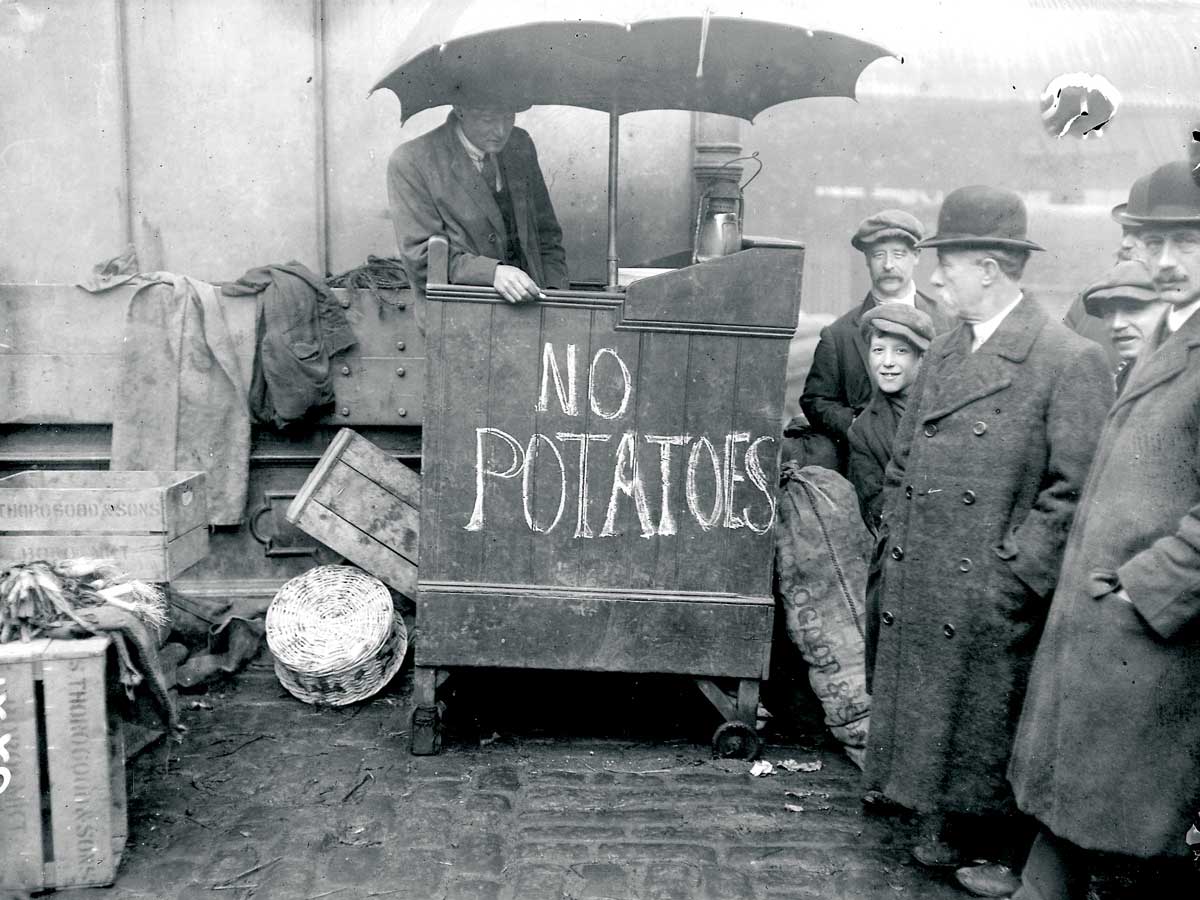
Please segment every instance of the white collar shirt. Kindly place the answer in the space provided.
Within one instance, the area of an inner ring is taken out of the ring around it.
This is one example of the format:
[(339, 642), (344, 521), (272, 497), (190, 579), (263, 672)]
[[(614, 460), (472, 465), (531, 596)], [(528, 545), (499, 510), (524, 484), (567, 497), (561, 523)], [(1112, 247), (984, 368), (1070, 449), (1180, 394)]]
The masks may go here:
[(1200, 307), (1200, 299), (1185, 305), (1173, 306), (1168, 310), (1166, 324), (1169, 332), (1173, 333), (1179, 329)]
[(972, 352), (978, 350), (996, 331), (1008, 315), (1013, 311), (1023, 298), (1023, 293), (1019, 292), (1017, 298), (992, 317), (982, 322), (973, 323), (972, 328), (973, 335)]
[(900, 296), (892, 298), (880, 298), (872, 292), (872, 295), (877, 304), (892, 303), (900, 303), (911, 307), (915, 307), (915, 302), (916, 292), (915, 283), (910, 281), (906, 292)]
[[(483, 174), (485, 160), (488, 154), (474, 145), (467, 137), (462, 129), (461, 124), (456, 123), (455, 130), (458, 139), (468, 155), (477, 172)], [(502, 184), (499, 166), (495, 165), (494, 169), (496, 177), (494, 188), (497, 192), (501, 190)]]

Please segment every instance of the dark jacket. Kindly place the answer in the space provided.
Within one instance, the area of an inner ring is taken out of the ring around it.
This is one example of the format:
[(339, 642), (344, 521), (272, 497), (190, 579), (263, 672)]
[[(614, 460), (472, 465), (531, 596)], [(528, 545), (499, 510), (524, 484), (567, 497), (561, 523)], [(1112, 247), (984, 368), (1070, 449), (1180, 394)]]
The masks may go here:
[(223, 286), (223, 294), (259, 294), (257, 321), (257, 350), (249, 397), (251, 411), (257, 421), (279, 428), (313, 417), (335, 400), (330, 363), (330, 356), (355, 344), (356, 339), (341, 308), (321, 279), (300, 263), (293, 262), (285, 265), (272, 265), (250, 270), (234, 283)]
[(1056, 581), (1067, 532), (1113, 394), (1103, 350), (1054, 321), (1028, 296), (1004, 319), (995, 333), (973, 354), (963, 327), (935, 339), (924, 359), (897, 434), (885, 481), (880, 631), (873, 675), (873, 709), (867, 764), (867, 783), (897, 802), (918, 810), (984, 814), (1006, 813), (1014, 810), (1006, 769), (1028, 671)]
[[(454, 113), (441, 126), (396, 148), (389, 161), (387, 174), (389, 203), (401, 259), (414, 289), (423, 296), (427, 275), (427, 248), (430, 235), (445, 234), (450, 243), (449, 276), (451, 283), (491, 285), (509, 238), (494, 193), (474, 166), (457, 136)], [(527, 272), (540, 287), (566, 288), (568, 283), (562, 233), (543, 178), (533, 142), (526, 131), (515, 127), (499, 158), (503, 178), (511, 196), (519, 240), (528, 266)]]
[(874, 534), (878, 531), (883, 505), (884, 472), (891, 458), (893, 441), (900, 418), (894, 405), (882, 391), (876, 390), (867, 405), (851, 425), (848, 434), (848, 479), (855, 488), (864, 521)]
[[(1200, 316), (1193, 316), (1159, 347), (1139, 361), (1108, 417), (1067, 544), (1058, 586), (1035, 661), (1013, 751), (1010, 774), (1020, 808), (1043, 822), (1053, 833), (1081, 847), (1138, 856), (1185, 855), (1184, 833), (1200, 806), (1200, 469)], [(1125, 589), (1133, 605), (1113, 596), (1117, 585)]]
[[(822, 329), (800, 400), (801, 409), (812, 427), (830, 436), (838, 447), (841, 459), (840, 467), (845, 473), (847, 453), (846, 440), (848, 430), (855, 416), (865, 408), (871, 397), (873, 385), (868, 368), (868, 342), (860, 335), (861, 316), (877, 304), (869, 292), (863, 302)], [(917, 291), (916, 306), (930, 315), (934, 322), (935, 332), (941, 335), (954, 327), (954, 320), (940, 311), (936, 301)]]

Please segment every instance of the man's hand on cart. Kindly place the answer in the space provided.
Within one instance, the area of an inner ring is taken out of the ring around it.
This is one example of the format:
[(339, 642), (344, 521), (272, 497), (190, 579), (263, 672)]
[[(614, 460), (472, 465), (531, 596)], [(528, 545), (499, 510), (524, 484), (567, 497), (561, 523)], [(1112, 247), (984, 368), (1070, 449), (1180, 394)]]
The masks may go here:
[(493, 282), (494, 287), (509, 303), (516, 303), (540, 298), (545, 296), (541, 289), (527, 273), (517, 267), (501, 264), (496, 267)]

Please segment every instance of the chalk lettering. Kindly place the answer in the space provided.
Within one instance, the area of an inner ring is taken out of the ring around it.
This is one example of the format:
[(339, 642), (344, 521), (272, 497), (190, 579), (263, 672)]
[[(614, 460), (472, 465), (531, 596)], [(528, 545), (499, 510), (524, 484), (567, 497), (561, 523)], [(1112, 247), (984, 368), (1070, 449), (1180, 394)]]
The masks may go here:
[(577, 496), (577, 517), (574, 537), (590, 538), (594, 536), (587, 519), (589, 496), (588, 491), (589, 447), (592, 442), (608, 442), (612, 435), (558, 432), (556, 436), (558, 440), (566, 442), (578, 441), (580, 445), (579, 456), (579, 486)]
[[(593, 358), (589, 371), (588, 395), (590, 407), (593, 412), (603, 418), (609, 420), (617, 419), (626, 412), (632, 393), (632, 381), (629, 369), (614, 349), (605, 347), (598, 349)], [(609, 355), (616, 363), (620, 370), (622, 381), (622, 399), (616, 410), (610, 413), (601, 409), (595, 393), (596, 374), (601, 358)]]
[(653, 537), (656, 532), (650, 518), (649, 509), (644, 486), (641, 481), (638, 467), (636, 433), (632, 431), (625, 431), (617, 448), (612, 487), (605, 521), (600, 537), (615, 535), (615, 523), (620, 495), (624, 494), (633, 500), (641, 528), (642, 537), (647, 538)]
[[(474, 508), (465, 530), (472, 531), (482, 530), (484, 523), (484, 492), (485, 476), (490, 475), (505, 479), (516, 477), (522, 471), (525, 461), (523, 448), (514, 438), (502, 430), (488, 427), (476, 428), (477, 457), (475, 469), (476, 477), (476, 495)], [(485, 464), (485, 438), (488, 434), (498, 437), (508, 444), (513, 453), (512, 464), (502, 472), (487, 468)]]
[[(724, 492), (721, 462), (715, 449), (707, 437), (701, 437), (692, 446), (689, 456), (685, 486), (685, 495), (688, 507), (703, 531), (707, 531), (716, 525), (721, 518)], [(710, 513), (706, 517), (699, 503), (696, 478), (700, 460), (700, 453), (702, 449), (707, 451), (712, 467), (714, 492), (713, 505)]]
[(560, 406), (567, 416), (579, 416), (576, 391), (577, 371), (577, 345), (567, 344), (566, 355), (567, 381), (565, 387), (551, 342), (545, 342), (542, 358), (542, 374), (539, 398), (535, 408), (539, 412), (547, 412), (549, 407), (548, 395), (549, 379), (553, 378), (555, 390)]
[(746, 480), (738, 468), (737, 457), (737, 444), (748, 443), (750, 439), (749, 432), (728, 433), (725, 439), (723, 465), (723, 484), (725, 515), (723, 524), (725, 528), (734, 529), (744, 527), (746, 523), (743, 519), (735, 514), (735, 496), (736, 484)]
[[(3, 721), (7, 719), (6, 703), (7, 703), (7, 691), (0, 691), (0, 721)], [(0, 677), (0, 688), (3, 688), (6, 684), (6, 679)]]
[(684, 446), (691, 440), (690, 435), (645, 435), (647, 443), (659, 444), (661, 493), (660, 516), (657, 534), (661, 536), (669, 536), (677, 533), (677, 528), (670, 504), (670, 491), (672, 483), (672, 466), (671, 447), (676, 446)]
[[(543, 533), (553, 530), (558, 524), (563, 515), (566, 498), (566, 472), (563, 458), (554, 442), (549, 437), (535, 432), (530, 438), (525, 453), (522, 484), (522, 498), (525, 521), (531, 531)], [(538, 446), (539, 440), (551, 449), (557, 461), (560, 485), (558, 507), (553, 520), (545, 529), (536, 524), (531, 506), (532, 478), (538, 454)]]
[(776, 503), (774, 491), (768, 481), (758, 454), (758, 446), (766, 441), (775, 442), (773, 437), (766, 435), (757, 438), (748, 447), (745, 455), (746, 471), (751, 482), (766, 499), (770, 510), (770, 515), (765, 525), (757, 526), (752, 522), (748, 508), (743, 508), (742, 514), (745, 523), (755, 534), (763, 534), (770, 530), (773, 524), (776, 512)]
[(11, 772), (6, 766), (0, 766), (0, 794), (3, 794), (7, 789), (11, 781)]

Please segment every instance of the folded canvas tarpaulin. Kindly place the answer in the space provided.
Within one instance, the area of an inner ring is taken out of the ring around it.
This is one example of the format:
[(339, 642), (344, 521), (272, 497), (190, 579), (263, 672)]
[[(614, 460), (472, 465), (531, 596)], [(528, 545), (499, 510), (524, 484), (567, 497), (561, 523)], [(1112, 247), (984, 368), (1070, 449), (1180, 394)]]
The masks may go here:
[(785, 483), (780, 487), (776, 531), (776, 567), (787, 632), (808, 665), (809, 681), (825, 712), (825, 722), (857, 765), (863, 764), (869, 725), (870, 700), (865, 677), (865, 599), (868, 557), (873, 542), (861, 518), (857, 496), (849, 482), (838, 473), (823, 467), (784, 465)]
[(249, 396), (250, 409), (256, 421), (279, 428), (308, 419), (336, 400), (329, 357), (354, 345), (356, 340), (343, 311), (321, 279), (299, 262), (291, 262), (283, 265), (268, 265), (250, 270), (235, 282), (223, 285), (222, 292), (229, 295), (258, 295), (257, 351)]
[(213, 285), (180, 275), (160, 272), (136, 276), (144, 285), (132, 296), (127, 311), (118, 382), (113, 402), (112, 470), (204, 471), (207, 475), (207, 505), (210, 525), (231, 525), (240, 523), (247, 502), (250, 422), (245, 379), (220, 296)]

